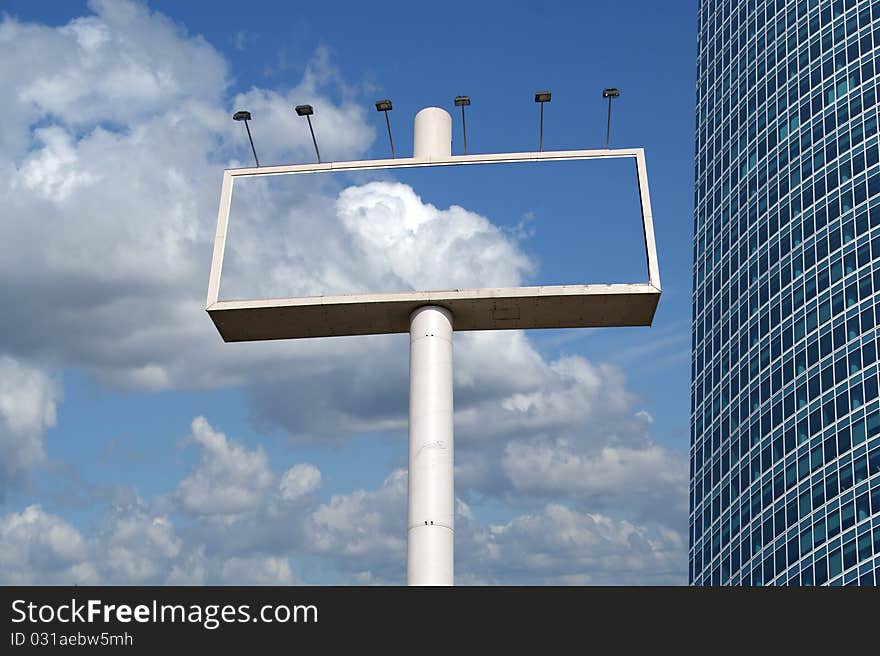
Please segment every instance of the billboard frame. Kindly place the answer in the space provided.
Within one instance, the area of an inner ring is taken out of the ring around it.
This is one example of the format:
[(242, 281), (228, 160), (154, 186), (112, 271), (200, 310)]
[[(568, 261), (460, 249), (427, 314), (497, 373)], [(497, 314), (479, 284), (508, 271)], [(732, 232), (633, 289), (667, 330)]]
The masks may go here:
[[(411, 312), (424, 305), (444, 306), (455, 315), (455, 331), (472, 330), (646, 326), (651, 325), (661, 291), (644, 149), (623, 149), (574, 150), (419, 157), (225, 169), (223, 174), (206, 309), (224, 341), (228, 342), (409, 332)], [(234, 181), (239, 178), (330, 172), (480, 164), (616, 159), (629, 158), (635, 160), (648, 276), (647, 282), (608, 284), (582, 284), (366, 293), (251, 300), (219, 300), (220, 284), (228, 230)]]

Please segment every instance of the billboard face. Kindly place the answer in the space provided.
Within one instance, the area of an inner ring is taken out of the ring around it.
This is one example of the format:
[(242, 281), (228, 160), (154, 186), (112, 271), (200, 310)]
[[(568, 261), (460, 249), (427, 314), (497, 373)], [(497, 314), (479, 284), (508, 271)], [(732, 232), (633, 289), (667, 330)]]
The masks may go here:
[[(206, 308), (225, 341), (237, 341), (408, 332), (411, 311), (426, 304), (440, 305), (452, 311), (456, 330), (510, 329), (650, 325), (660, 292), (644, 154), (642, 149), (523, 153), (417, 158), (236, 169), (225, 170)], [(542, 252), (560, 251), (568, 257), (533, 258), (522, 246), (530, 241), (542, 243)], [(621, 187), (607, 172), (626, 166), (628, 188)], [(603, 207), (594, 196), (603, 194), (612, 200)]]

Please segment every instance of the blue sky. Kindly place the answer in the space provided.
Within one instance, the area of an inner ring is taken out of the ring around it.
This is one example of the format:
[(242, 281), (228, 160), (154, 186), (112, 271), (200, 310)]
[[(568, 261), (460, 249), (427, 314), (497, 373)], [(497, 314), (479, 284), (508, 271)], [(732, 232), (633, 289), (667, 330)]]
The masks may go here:
[[(313, 161), (312, 139), (290, 105), (314, 103), (316, 133), (325, 159), (364, 159), (389, 155), (384, 121), (372, 102), (393, 99), (392, 125), (398, 154), (411, 154), (413, 115), (423, 106), (438, 105), (453, 112), (453, 151), (460, 152), (460, 123), (451, 99), (466, 93), (469, 152), (511, 152), (536, 148), (538, 114), (533, 92), (549, 88), (554, 98), (545, 109), (544, 150), (601, 147), (605, 139), (606, 86), (622, 89), (613, 109), (611, 145), (645, 148), (664, 293), (652, 328), (457, 334), (456, 340), (457, 583), (685, 583), (692, 237), (695, 3), (445, 3), (441, 12), (419, 3), (292, 3), (64, 2), (0, 2), (1, 75), (11, 92), (0, 138), (1, 299), (10, 312), (0, 332), (0, 576), (8, 583), (402, 583), (405, 577), (406, 335), (265, 344), (222, 344), (203, 308), (222, 168), (250, 164), (250, 148), (233, 111), (248, 108), (262, 164)], [(636, 273), (639, 252), (632, 171), (610, 164), (606, 169), (560, 168), (532, 175), (421, 171), (397, 178), (417, 193), (425, 227), (450, 220), (449, 206), (460, 205), (488, 243), (512, 249), (537, 263), (533, 275), (491, 258), (482, 274), (559, 282), (595, 282), (596, 272)], [(342, 221), (326, 233), (281, 231), (275, 217), (260, 217), (249, 241), (237, 246), (256, 286), (285, 270), (278, 253), (302, 252), (308, 268), (377, 285), (389, 279), (406, 281), (407, 250), (378, 259), (333, 262), (330, 235), (353, 240)], [(484, 247), (464, 241), (447, 262), (466, 271)], [(413, 251), (426, 258), (434, 251), (422, 233)], [(384, 237), (401, 238), (392, 220)], [(528, 214), (524, 233), (513, 229)]]

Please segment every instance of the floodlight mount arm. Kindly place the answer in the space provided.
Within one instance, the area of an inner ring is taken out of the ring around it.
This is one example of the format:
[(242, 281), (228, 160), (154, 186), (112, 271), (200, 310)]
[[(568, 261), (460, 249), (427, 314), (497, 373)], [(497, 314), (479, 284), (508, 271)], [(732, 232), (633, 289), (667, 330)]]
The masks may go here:
[(608, 100), (607, 122), (606, 133), (605, 149), (609, 149), (610, 137), (611, 109), (612, 98), (619, 97), (620, 91), (615, 88), (607, 88), (603, 90), (603, 97), (607, 98)]

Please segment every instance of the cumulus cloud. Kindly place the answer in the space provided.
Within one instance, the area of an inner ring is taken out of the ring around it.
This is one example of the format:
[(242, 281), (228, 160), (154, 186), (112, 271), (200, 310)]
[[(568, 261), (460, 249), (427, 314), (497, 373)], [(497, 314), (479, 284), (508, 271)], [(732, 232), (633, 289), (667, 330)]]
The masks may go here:
[[(16, 309), (0, 327), (0, 341), (9, 354), (50, 364), (85, 368), (113, 385), (151, 389), (206, 387), (239, 383), (252, 373), (277, 368), (278, 353), (297, 350), (281, 344), (225, 350), (203, 308), (221, 170), (249, 158), (246, 135), (229, 117), (241, 102), (266, 121), (265, 161), (302, 161), (311, 157), (311, 145), (289, 117), (292, 98), (319, 98), (326, 131), (321, 143), (330, 155), (343, 158), (363, 152), (374, 137), (364, 109), (336, 84), (327, 55), (320, 52), (298, 84), (283, 90), (254, 88), (235, 98), (227, 98), (229, 79), (225, 59), (211, 45), (139, 3), (91, 2), (92, 14), (59, 27), (30, 24), (5, 15), (0, 22), (0, 40), (7, 55), (0, 64), (8, 105), (0, 132), (0, 192), (6, 238), (0, 242), (0, 301)], [(271, 126), (284, 115), (284, 129)]]
[(247, 558), (233, 557), (223, 562), (219, 574), (219, 580), (225, 584), (232, 585), (240, 585), (244, 583), (251, 585), (294, 585), (296, 581), (288, 560), (282, 557), (262, 556), (253, 556)]
[(663, 528), (649, 528), (595, 513), (581, 512), (555, 502), (546, 506), (538, 512), (519, 516), (507, 522), (476, 526), (470, 521), (466, 535), (468, 556), (466, 560), (464, 577), (474, 582), (496, 583), (586, 585), (645, 584), (681, 584), (685, 582), (680, 562), (686, 558), (687, 546), (682, 534)]
[[(632, 433), (632, 406), (634, 399), (625, 386), (623, 372), (612, 365), (594, 365), (581, 356), (566, 356), (547, 363), (527, 344), (522, 344), (519, 353), (505, 357), (494, 365), (496, 369), (517, 364), (515, 357), (531, 362), (536, 374), (529, 384), (508, 383), (500, 395), (470, 405), (462, 409), (458, 416), (462, 424), (468, 428), (482, 425), (480, 431), (483, 439), (552, 433), (559, 430), (588, 425), (597, 432), (613, 431), (601, 438), (608, 440), (627, 440)], [(482, 372), (473, 372), (473, 376), (481, 376)]]
[(456, 205), (441, 209), (423, 201), (411, 186), (397, 182), (378, 181), (347, 188), (337, 197), (336, 208), (343, 224), (352, 235), (359, 251), (368, 257), (360, 270), (383, 290), (436, 289), (517, 286), (535, 266), (513, 241), (487, 218)]
[(46, 431), (56, 424), (56, 408), (60, 395), (60, 388), (45, 371), (7, 356), (0, 355), (0, 501), (9, 486), (24, 479), (32, 468), (45, 462), (44, 438)]
[(97, 572), (88, 559), (88, 549), (85, 540), (78, 530), (59, 516), (47, 513), (38, 505), (31, 505), (19, 513), (11, 513), (0, 519), (0, 574), (6, 584), (25, 585), (63, 581), (69, 583), (95, 583), (98, 578)]
[(314, 465), (304, 463), (295, 465), (286, 471), (281, 478), (279, 485), (281, 498), (285, 500), (292, 500), (300, 498), (315, 491), (321, 484), (321, 472)]
[[(595, 365), (580, 356), (567, 356), (545, 363), (526, 341), (518, 351), (527, 375), (515, 382), (499, 378), (494, 394), (479, 398), (456, 391), (456, 478), (468, 492), (535, 499), (572, 498), (597, 510), (622, 512), (637, 519), (650, 518), (681, 530), (687, 499), (687, 456), (651, 440), (652, 419), (637, 406), (638, 399), (628, 390), (624, 374), (616, 365)], [(492, 369), (509, 363), (502, 360), (473, 373), (476, 380), (492, 375)]]
[[(299, 581), (293, 567), (307, 568), (316, 581), (360, 584), (401, 583), (405, 580), (407, 475), (403, 469), (394, 470), (377, 489), (358, 489), (321, 501), (313, 495), (323, 475), (314, 465), (299, 462), (277, 476), (264, 461), (262, 451), (243, 447), (212, 428), (202, 417), (192, 423), (202, 455), (196, 478), (192, 473), (184, 481), (198, 480), (203, 489), (219, 491), (224, 483), (240, 489), (241, 472), (248, 469), (263, 481), (246, 512), (239, 513), (238, 493), (232, 506), (222, 499), (219, 507), (226, 521), (216, 522), (218, 507), (194, 507), (180, 491), (151, 505), (140, 502), (112, 509), (96, 532), (86, 536), (67, 521), (36, 506), (0, 518), (0, 579), (7, 583), (160, 583), (291, 584)], [(683, 533), (649, 521), (631, 521), (577, 508), (580, 501), (550, 502), (530, 513), (513, 513), (508, 520), (483, 522), (461, 498), (456, 510), (457, 578), (458, 583), (545, 584), (681, 583), (686, 546)], [(231, 460), (243, 463), (239, 470), (232, 471)]]
[(85, 533), (60, 516), (35, 505), (0, 517), (0, 582), (7, 584), (272, 584), (292, 584), (297, 582), (288, 557), (307, 553), (306, 524), (319, 505), (311, 494), (320, 486), (321, 472), (309, 463), (296, 463), (279, 477), (269, 467), (263, 450), (250, 450), (213, 429), (202, 416), (192, 421), (190, 438), (200, 450), (200, 459), (194, 470), (181, 481), (174, 493), (154, 500), (151, 504), (140, 499), (111, 507), (95, 530)]
[(182, 549), (181, 540), (176, 536), (174, 527), (166, 516), (153, 515), (138, 508), (131, 507), (118, 510), (98, 537), (93, 549), (97, 546), (102, 555), (98, 561), (104, 579), (112, 582), (147, 583), (164, 580)]
[(242, 445), (228, 441), (225, 435), (214, 430), (203, 416), (192, 421), (190, 438), (201, 447), (201, 459), (196, 468), (178, 484), (176, 495), (183, 510), (204, 516), (230, 517), (254, 510), (260, 502), (262, 496), (274, 480), (265, 452), (261, 448), (249, 453)]
[(201, 98), (214, 103), (219, 102), (225, 89), (227, 73), (225, 62), (209, 44), (199, 37), (189, 37), (182, 28), (138, 3), (92, 0), (89, 5), (95, 15), (78, 18), (58, 28), (20, 22), (6, 15), (0, 24), (0, 43), (8, 54), (0, 64), (0, 75), (5, 80), (7, 118), (0, 130), (0, 151), (16, 159), (25, 154), (29, 147), (28, 130), (36, 123), (48, 119), (67, 128), (86, 130), (101, 122), (122, 126), (149, 119), (173, 107), (178, 108), (192, 98)]
[(485, 217), (455, 205), (442, 209), (424, 201), (412, 186), (394, 181), (381, 180), (346, 186), (326, 177), (291, 176), (237, 181), (233, 199), (220, 299), (291, 297), (370, 292), (516, 286), (533, 270), (533, 262), (519, 250), (519, 244)]
[(555, 440), (519, 441), (512, 442), (505, 447), (502, 463), (503, 472), (517, 492), (532, 495), (537, 494), (547, 497), (560, 497), (571, 496), (588, 500), (593, 508), (622, 509), (637, 513), (639, 517), (670, 522), (676, 525), (682, 522), (686, 509), (687, 487), (686, 457), (654, 443), (647, 442), (639, 448), (603, 445), (595, 449), (583, 449), (572, 439), (560, 438)]
[(141, 505), (136, 504), (112, 510), (97, 530), (87, 535), (61, 517), (34, 505), (0, 518), (0, 583), (8, 585), (167, 584), (234, 584), (279, 585), (294, 584), (296, 580), (286, 556), (252, 553), (245, 556), (217, 552), (202, 542), (198, 533), (186, 532), (182, 535), (169, 517)]
[(329, 502), (316, 507), (307, 519), (307, 538), (309, 546), (319, 554), (332, 555), (342, 567), (363, 577), (367, 571), (373, 576), (398, 578), (405, 565), (406, 547), (406, 504), (407, 482), (406, 471), (396, 469), (385, 480), (380, 488), (371, 491), (359, 489), (345, 495), (334, 495)]
[(38, 505), (31, 505), (19, 513), (13, 512), (0, 519), (0, 582), (17, 585), (55, 584), (60, 585), (87, 584), (141, 584), (167, 582), (174, 572), (176, 560), (181, 554), (182, 545), (168, 517), (148, 513), (145, 509), (136, 507), (121, 508), (105, 520), (105, 525), (91, 536), (85, 536), (75, 527), (60, 516), (47, 512)]

